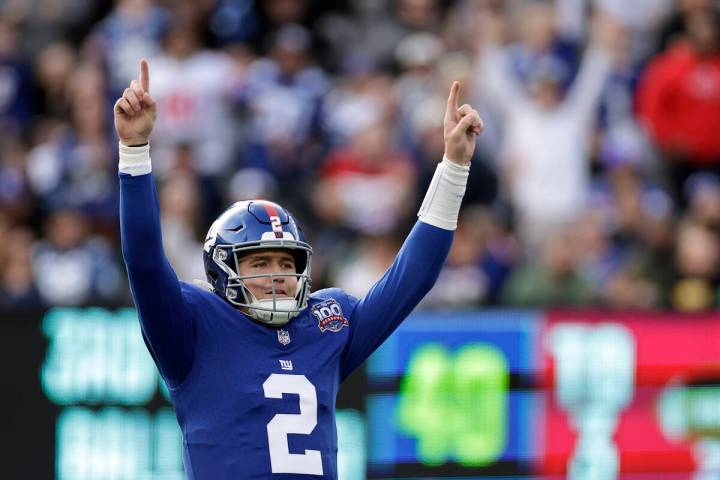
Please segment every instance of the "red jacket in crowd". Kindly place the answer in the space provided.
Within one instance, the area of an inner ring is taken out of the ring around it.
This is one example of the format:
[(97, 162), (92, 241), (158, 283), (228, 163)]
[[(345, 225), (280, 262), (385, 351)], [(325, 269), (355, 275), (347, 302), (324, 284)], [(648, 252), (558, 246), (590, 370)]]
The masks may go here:
[(645, 121), (654, 139), (663, 150), (669, 153), (687, 157), (689, 162), (699, 165), (720, 164), (720, 53), (702, 57), (689, 46), (683, 44), (674, 47), (661, 54), (651, 62), (638, 89), (638, 109), (640, 117)]

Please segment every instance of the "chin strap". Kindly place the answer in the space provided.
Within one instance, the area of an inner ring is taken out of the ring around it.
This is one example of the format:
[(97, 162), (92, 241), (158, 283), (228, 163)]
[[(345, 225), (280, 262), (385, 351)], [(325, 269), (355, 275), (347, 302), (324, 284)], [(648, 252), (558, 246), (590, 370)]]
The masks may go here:
[(298, 315), (298, 306), (296, 298), (276, 298), (258, 299), (243, 285), (242, 289), (247, 300), (247, 304), (243, 309), (248, 316), (261, 323), (274, 326), (284, 326), (294, 317)]
[[(285, 325), (294, 317), (298, 315), (297, 309), (297, 301), (293, 298), (275, 299), (270, 299), (254, 300), (248, 304), (248, 316), (262, 323), (275, 326), (281, 326)], [(279, 310), (273, 311), (273, 307)]]

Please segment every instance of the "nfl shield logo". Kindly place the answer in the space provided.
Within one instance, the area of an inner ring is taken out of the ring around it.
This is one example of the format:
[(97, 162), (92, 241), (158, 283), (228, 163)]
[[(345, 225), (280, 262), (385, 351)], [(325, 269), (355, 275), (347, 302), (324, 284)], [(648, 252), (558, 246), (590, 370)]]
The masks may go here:
[(290, 337), (289, 332), (285, 330), (281, 329), (280, 328), (277, 332), (278, 342), (285, 346), (289, 344), (291, 340)]

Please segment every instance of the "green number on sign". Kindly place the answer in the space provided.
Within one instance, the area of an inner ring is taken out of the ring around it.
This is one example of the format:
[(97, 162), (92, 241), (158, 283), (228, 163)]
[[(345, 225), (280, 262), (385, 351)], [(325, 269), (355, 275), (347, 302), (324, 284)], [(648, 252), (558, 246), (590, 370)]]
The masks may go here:
[(505, 447), (507, 436), (507, 414), (508, 368), (502, 352), (490, 344), (470, 343), (464, 346), (452, 355), (441, 344), (428, 344), (418, 349), (410, 359), (407, 372), (401, 384), (397, 419), (399, 428), (403, 433), (415, 437), (418, 456), (422, 462), (428, 465), (438, 465), (446, 462), (451, 456), (460, 464), (468, 466), (483, 466), (497, 461)]

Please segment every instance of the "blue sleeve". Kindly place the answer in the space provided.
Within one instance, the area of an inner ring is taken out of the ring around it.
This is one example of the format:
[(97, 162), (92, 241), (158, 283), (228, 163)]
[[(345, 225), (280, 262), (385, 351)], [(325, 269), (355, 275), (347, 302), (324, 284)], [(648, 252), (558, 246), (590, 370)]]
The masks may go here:
[(162, 243), (157, 195), (151, 174), (135, 176), (120, 174), (120, 226), (123, 257), (127, 268), (131, 291), (139, 316), (143, 337), (162, 375), (171, 387), (179, 385), (189, 372), (193, 356), (195, 336), (192, 306), (182, 292), (180, 282), (165, 256)]
[(454, 232), (429, 225), (418, 221), (403, 245), (393, 263), (383, 276), (371, 289), (367, 295), (356, 304), (349, 317), (349, 337), (341, 359), (341, 379), (343, 380), (383, 343), (387, 338), (411, 312), (433, 286), (445, 261), (451, 245)]

